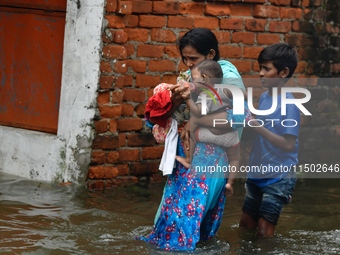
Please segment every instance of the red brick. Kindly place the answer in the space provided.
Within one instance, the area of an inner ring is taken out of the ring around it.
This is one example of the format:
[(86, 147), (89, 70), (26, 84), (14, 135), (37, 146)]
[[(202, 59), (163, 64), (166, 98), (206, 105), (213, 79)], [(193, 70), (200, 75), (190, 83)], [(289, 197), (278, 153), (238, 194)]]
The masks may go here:
[(188, 67), (182, 62), (181, 61), (177, 69), (178, 73), (181, 71), (185, 71), (188, 70)]
[(221, 58), (241, 58), (242, 56), (242, 48), (237, 46), (221, 46), (219, 47), (220, 51)]
[(121, 29), (119, 28), (124, 28), (125, 26), (123, 19), (123, 17), (119, 16), (106, 15), (105, 17), (108, 22), (108, 23), (107, 27), (110, 28), (116, 28)]
[(117, 0), (107, 0), (106, 3), (106, 11), (109, 12), (116, 12), (117, 8)]
[(136, 87), (141, 88), (145, 88), (154, 87), (160, 83), (160, 76), (151, 75), (137, 74), (136, 77)]
[(265, 28), (268, 22), (266, 19), (246, 19), (245, 22), (245, 29), (248, 31), (254, 31), (261, 32), (265, 31)]
[(119, 151), (118, 149), (119, 157), (119, 162), (130, 161), (139, 161), (140, 159), (140, 150), (138, 149), (120, 149)]
[(235, 60), (231, 61), (237, 68), (239, 72), (247, 72), (251, 71), (251, 62), (244, 60)]
[(101, 61), (100, 66), (100, 71), (103, 73), (101, 74), (106, 73), (111, 73), (113, 70), (110, 62), (106, 61)]
[(269, 31), (271, 32), (282, 33), (286, 33), (290, 31), (291, 29), (291, 23), (289, 22), (285, 22), (271, 21), (269, 27)]
[(136, 109), (135, 111), (137, 116), (144, 117), (145, 108), (145, 104), (139, 104)]
[(105, 162), (108, 164), (113, 164), (118, 162), (119, 158), (119, 154), (116, 150), (114, 151), (110, 151), (106, 152), (105, 158)]
[(157, 173), (153, 174), (151, 174), (150, 177), (150, 183), (159, 183), (163, 182), (165, 178), (161, 175), (163, 174)]
[(294, 45), (296, 47), (303, 46), (307, 46), (311, 43), (308, 40), (307, 36), (304, 34), (287, 34), (285, 40), (285, 42), (289, 44), (290, 45)]
[[(119, 147), (126, 147), (126, 143), (127, 141), (126, 134), (124, 133), (122, 133), (118, 135), (119, 137)], [(118, 121), (117, 122), (118, 124)]]
[(125, 59), (127, 55), (127, 54), (126, 50), (124, 46), (111, 45), (107, 45), (102, 48), (103, 57), (111, 59)]
[(132, 12), (132, 2), (130, 1), (122, 1), (118, 0), (117, 11), (117, 13), (122, 14), (131, 14)]
[(264, 44), (269, 45), (279, 43), (281, 38), (279, 37), (282, 37), (278, 34), (264, 34), (262, 33), (257, 35), (257, 43), (262, 45)]
[(332, 63), (330, 67), (330, 70), (332, 74), (339, 74), (340, 72), (340, 63)]
[(132, 86), (133, 80), (133, 76), (131, 75), (124, 75), (126, 76), (121, 76), (117, 77), (115, 84), (115, 87), (121, 88), (123, 87)]
[(124, 92), (120, 90), (116, 90), (111, 92), (112, 93), (111, 96), (111, 102), (115, 104), (116, 103), (122, 103), (123, 100)]
[(230, 5), (224, 4), (215, 4), (217, 3), (211, 4), (212, 3), (207, 3), (205, 7), (205, 13), (206, 15), (217, 16), (226, 16), (231, 14), (231, 12), (229, 6)]
[(118, 31), (114, 31), (113, 36), (114, 34), (113, 38), (113, 42), (120, 44), (121, 43), (126, 43), (128, 39), (128, 37), (127, 33), (124, 32), (124, 30), (116, 30)]
[(251, 32), (234, 32), (232, 35), (232, 39), (231, 41), (235, 43), (239, 43), (241, 42), (245, 44), (254, 44), (255, 38), (255, 34)]
[(302, 73), (304, 73), (306, 70), (307, 66), (307, 62), (305, 61), (301, 61), (301, 60), (300, 58), (297, 66), (297, 67), (295, 71), (295, 74)]
[(226, 43), (230, 43), (230, 31), (215, 31), (214, 33), (217, 39), (220, 44)]
[(236, 30), (240, 30), (244, 29), (244, 20), (240, 18), (224, 18), (220, 20), (220, 27), (221, 29)]
[(137, 27), (138, 25), (139, 19), (138, 15), (124, 15), (123, 20), (123, 24), (124, 22), (125, 27)]
[(326, 29), (324, 29), (328, 32), (326, 33), (333, 34), (340, 34), (340, 28), (337, 24), (333, 24), (327, 23), (326, 25)]
[(176, 58), (180, 58), (180, 54), (177, 46), (173, 45), (166, 45), (164, 50), (165, 54), (166, 54), (170, 57)]
[(94, 121), (94, 124), (96, 133), (101, 134), (99, 133), (104, 133), (108, 131), (108, 121), (106, 120), (102, 120), (98, 121)]
[(161, 16), (149, 15), (140, 15), (139, 20), (139, 26), (144, 27), (152, 28), (163, 27), (166, 25), (166, 18)]
[(130, 174), (133, 175), (144, 175), (149, 174), (156, 173), (160, 170), (158, 170), (159, 166), (159, 161), (142, 161), (140, 162), (135, 162), (131, 163), (130, 168)]
[(119, 147), (119, 137), (117, 136), (98, 135), (94, 138), (92, 148), (95, 149), (115, 149)]
[(110, 166), (91, 166), (89, 169), (88, 173), (88, 177), (91, 179), (104, 179), (108, 178), (109, 179), (118, 176), (118, 170), (116, 167)]
[(259, 53), (264, 49), (261, 47), (256, 47), (252, 46), (254, 47), (244, 47), (243, 50), (243, 58), (252, 59), (253, 59), (257, 60)]
[(156, 144), (156, 142), (152, 134), (150, 133), (141, 133), (139, 134), (131, 134), (127, 135), (127, 146), (132, 147), (148, 146), (152, 146)]
[(168, 15), (179, 14), (180, 9), (180, 5), (178, 2), (164, 1), (154, 1), (153, 4), (153, 13), (158, 14), (164, 14)]
[(194, 22), (194, 18), (191, 16), (169, 16), (168, 18), (168, 22), (167, 26), (170, 28), (185, 28), (189, 29), (193, 28)]
[(143, 126), (142, 119), (138, 118), (129, 118), (125, 119), (121, 119), (117, 120), (118, 130), (121, 131), (136, 131), (142, 129)]
[(127, 66), (126, 61), (115, 61), (113, 65), (114, 71), (118, 73), (126, 73), (127, 71)]
[(255, 7), (254, 5), (253, 15), (254, 17), (265, 18), (278, 18), (279, 16), (279, 9), (278, 7), (270, 6), (260, 5), (256, 5)]
[(153, 94), (153, 89), (149, 89), (147, 92), (147, 98), (149, 99)]
[(302, 9), (298, 8), (280, 8), (280, 17), (283, 19), (300, 19), (302, 16)]
[(139, 29), (127, 28), (123, 30), (127, 33), (128, 37), (128, 40), (132, 41), (136, 41), (145, 42), (148, 40), (149, 30), (147, 29)]
[(170, 30), (158, 29), (152, 29), (151, 36), (151, 40), (154, 41), (168, 43), (172, 43), (177, 41), (177, 38), (174, 32)]
[(154, 147), (144, 147), (142, 150), (142, 156), (143, 160), (148, 159), (157, 159), (161, 158), (164, 150), (164, 146), (158, 146)]
[(135, 176), (119, 176), (116, 178), (117, 184), (118, 185), (127, 185), (125, 184), (129, 185), (138, 183), (138, 178)]
[(128, 164), (117, 164), (116, 166), (118, 170), (118, 176), (120, 176), (129, 175), (129, 168)]
[(203, 3), (191, 2), (184, 2), (186, 3), (180, 2), (180, 14), (184, 14), (199, 15), (203, 15), (204, 8), (204, 4)]
[(146, 69), (146, 63), (147, 63), (146, 61), (138, 60), (128, 60), (127, 63), (128, 67), (131, 67), (132, 68), (134, 72), (139, 73), (145, 73)]
[(123, 88), (124, 96), (124, 100), (127, 102), (145, 102), (146, 98), (146, 96), (145, 91), (142, 91), (138, 89), (129, 89), (125, 88), (124, 90)]
[(92, 191), (93, 190), (103, 190), (105, 187), (105, 182), (102, 180), (88, 180), (87, 183), (87, 189)]
[(284, 6), (288, 5), (289, 6), (291, 2), (291, 0), (269, 0), (270, 2), (271, 3), (275, 5), (279, 5)]
[(123, 104), (122, 107), (122, 116), (132, 116), (134, 113), (134, 106), (130, 104)]
[(174, 71), (176, 70), (176, 66), (174, 62), (169, 60), (150, 60), (149, 63), (148, 67), (149, 71), (155, 72), (155, 71), (159, 72)]
[(117, 105), (111, 106), (103, 105), (105, 106), (100, 106), (98, 107), (100, 112), (101, 117), (104, 118), (116, 118), (121, 116), (122, 108), (122, 106), (121, 105)]
[(237, 4), (232, 3), (234, 4), (230, 4), (231, 15), (232, 17), (241, 16), (252, 16), (252, 5)]
[(194, 22), (194, 27), (201, 27), (213, 30), (217, 29), (219, 26), (219, 19), (214, 17), (201, 17), (197, 16), (199, 17), (195, 17)]
[(112, 40), (112, 34), (110, 30), (111, 29), (106, 29), (103, 31), (102, 38), (102, 39), (104, 43), (108, 43), (112, 42), (113, 38)]
[(96, 164), (104, 164), (105, 162), (105, 152), (102, 150), (92, 150), (91, 155), (91, 163)]
[(164, 54), (164, 46), (160, 46), (144, 44), (140, 44), (137, 48), (137, 57), (146, 57), (157, 58), (161, 58)]
[(161, 82), (164, 83), (175, 84), (177, 83), (177, 79), (178, 75), (174, 74), (164, 74), (161, 79)]
[(249, 3), (265, 3), (268, 1), (266, 0), (242, 0), (242, 2)]
[(99, 92), (97, 97), (97, 101), (98, 105), (102, 105), (107, 104), (110, 102), (110, 92)]
[(117, 132), (117, 120), (112, 120), (111, 118), (109, 125), (109, 131), (112, 132)]
[(99, 87), (102, 89), (110, 89), (112, 87), (115, 80), (115, 77), (113, 76), (101, 76), (99, 80)]
[(132, 3), (132, 12), (135, 13), (151, 13), (152, 9), (152, 2), (150, 1), (144, 1), (134, 0)]
[(135, 47), (134, 45), (130, 43), (126, 43), (125, 45), (124, 43), (124, 46), (127, 52), (127, 58), (132, 57), (135, 55)]

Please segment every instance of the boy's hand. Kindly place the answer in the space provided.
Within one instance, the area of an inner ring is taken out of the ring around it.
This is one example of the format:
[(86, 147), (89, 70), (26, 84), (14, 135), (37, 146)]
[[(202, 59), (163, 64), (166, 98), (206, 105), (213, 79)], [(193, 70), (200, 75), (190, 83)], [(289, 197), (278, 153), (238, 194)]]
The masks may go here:
[(227, 183), (226, 185), (226, 189), (225, 194), (228, 196), (232, 196), (233, 194), (233, 187), (231, 183)]

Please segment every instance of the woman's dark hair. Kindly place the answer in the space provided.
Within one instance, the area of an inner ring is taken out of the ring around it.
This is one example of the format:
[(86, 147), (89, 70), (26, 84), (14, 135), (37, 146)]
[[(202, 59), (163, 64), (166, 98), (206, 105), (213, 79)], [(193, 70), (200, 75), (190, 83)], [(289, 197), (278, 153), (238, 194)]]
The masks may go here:
[(215, 52), (215, 57), (212, 59), (216, 61), (219, 60), (220, 56), (217, 39), (213, 32), (212, 33), (209, 29), (203, 28), (195, 28), (190, 30), (181, 37), (178, 44), (181, 55), (182, 55), (182, 52), (183, 48), (189, 45), (196, 49), (197, 52), (205, 56), (209, 55), (209, 53), (212, 48)]
[(259, 64), (271, 61), (276, 69), (278, 70), (278, 73), (288, 66), (289, 69), (289, 73), (287, 77), (285, 78), (290, 78), (293, 74), (297, 66), (298, 60), (296, 51), (290, 46), (286, 44), (282, 43), (278, 43), (278, 44), (271, 45), (267, 47), (261, 51), (258, 57), (258, 62)]

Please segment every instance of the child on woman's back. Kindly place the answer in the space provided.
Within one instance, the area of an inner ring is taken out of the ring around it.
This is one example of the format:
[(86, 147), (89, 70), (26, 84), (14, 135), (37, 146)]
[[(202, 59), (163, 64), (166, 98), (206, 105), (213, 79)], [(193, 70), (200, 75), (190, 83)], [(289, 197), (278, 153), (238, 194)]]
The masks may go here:
[[(213, 60), (205, 60), (192, 69), (191, 73), (195, 89), (191, 92), (191, 97), (186, 98), (186, 103), (189, 108), (191, 113), (198, 118), (202, 116), (202, 108), (205, 114), (215, 112), (220, 110), (225, 111), (227, 107), (231, 108), (232, 104), (231, 100), (232, 96), (231, 92), (227, 89), (219, 88), (215, 88), (214, 84), (221, 84), (223, 81), (223, 73), (219, 64)], [(190, 149), (185, 147), (186, 158), (176, 156), (176, 160), (183, 164), (185, 167), (189, 168), (193, 151), (195, 147), (196, 141), (211, 143), (225, 147), (227, 153), (230, 166), (234, 165), (238, 166), (239, 156), (239, 138), (238, 131), (229, 129), (227, 130), (219, 130), (215, 128), (208, 128), (198, 127), (191, 122), (190, 127), (192, 131), (190, 137)], [(198, 99), (195, 102), (194, 99)]]

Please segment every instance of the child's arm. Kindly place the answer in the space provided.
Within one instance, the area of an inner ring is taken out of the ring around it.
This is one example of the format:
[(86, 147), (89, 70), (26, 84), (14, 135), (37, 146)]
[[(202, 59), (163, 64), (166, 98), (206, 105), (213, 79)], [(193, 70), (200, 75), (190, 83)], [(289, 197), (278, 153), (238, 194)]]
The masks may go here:
[(272, 144), (277, 147), (285, 151), (292, 152), (295, 148), (296, 139), (297, 137), (296, 136), (288, 134), (286, 134), (282, 136), (274, 133), (264, 127), (260, 125), (257, 121), (253, 120), (252, 123), (253, 129), (257, 132)]
[(187, 100), (186, 98), (186, 103), (190, 110), (190, 113), (194, 114), (196, 117), (200, 117), (201, 115), (201, 104), (199, 103), (195, 103), (193, 99), (192, 98), (188, 98)]
[(229, 196), (233, 195), (233, 183), (237, 176), (237, 171), (239, 170), (240, 150), (240, 145), (238, 142), (238, 144), (231, 147), (226, 148), (226, 151), (228, 158), (230, 169), (232, 169), (234, 170), (229, 172), (228, 181), (226, 185), (226, 195)]

